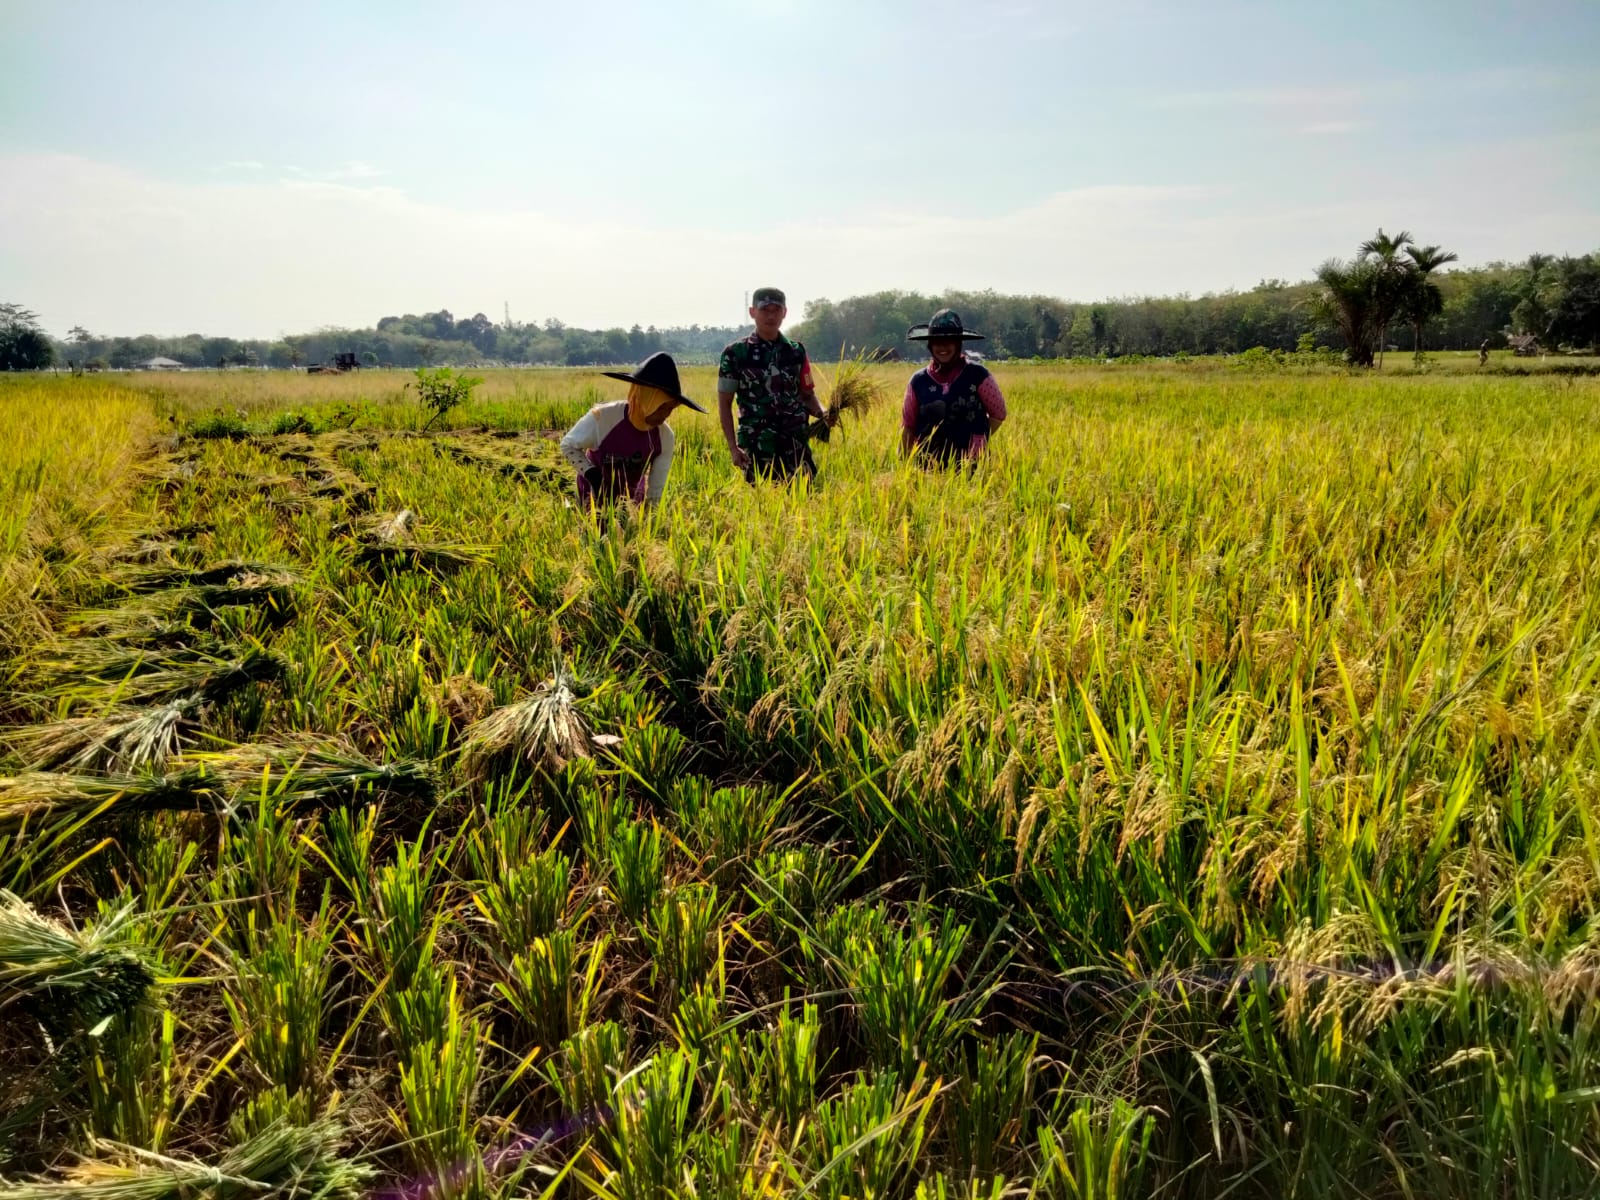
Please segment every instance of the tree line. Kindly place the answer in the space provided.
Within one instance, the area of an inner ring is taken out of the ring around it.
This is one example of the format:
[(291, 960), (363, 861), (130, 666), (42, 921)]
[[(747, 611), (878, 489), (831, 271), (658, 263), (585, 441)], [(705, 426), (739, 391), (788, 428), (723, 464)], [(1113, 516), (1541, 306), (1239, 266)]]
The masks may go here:
[[(941, 307), (955, 307), (968, 323), (989, 335), (982, 352), (994, 358), (1074, 358), (1238, 354), (1260, 347), (1277, 352), (1324, 345), (1366, 366), (1387, 348), (1403, 343), (1406, 350), (1499, 348), (1508, 334), (1536, 336), (1549, 349), (1600, 346), (1600, 251), (1582, 256), (1531, 255), (1526, 261), (1447, 270), (1454, 253), (1380, 230), (1348, 260), (1330, 259), (1307, 281), (1264, 280), (1248, 291), (1074, 302), (1048, 296), (952, 291), (937, 296), (899, 290), (809, 303), (790, 333), (806, 343), (814, 358), (908, 352), (905, 331)], [(458, 319), (449, 310), (383, 317), (368, 329), (325, 328), (269, 341), (194, 334), (178, 337), (98, 335), (78, 325), (63, 342), (45, 337), (36, 314), (16, 304), (0, 304), (0, 370), (35, 369), (56, 364), (129, 369), (161, 356), (191, 367), (246, 366), (292, 367), (331, 362), (336, 354), (354, 353), (362, 365), (400, 367), (503, 364), (589, 365), (633, 363), (664, 349), (684, 363), (712, 362), (724, 344), (749, 332), (750, 326), (584, 329), (558, 321), (494, 323), (482, 312)]]
[[(1411, 351), (1413, 338), (1425, 349), (1478, 349), (1487, 338), (1492, 347), (1505, 347), (1506, 334), (1534, 334), (1549, 348), (1589, 348), (1600, 344), (1600, 252), (1574, 258), (1533, 254), (1524, 263), (1493, 263), (1473, 269), (1440, 270), (1456, 256), (1436, 246), (1417, 246), (1406, 233), (1390, 237), (1381, 230), (1350, 261), (1332, 259), (1307, 281), (1264, 280), (1252, 289), (1188, 296), (1130, 298), (1083, 303), (1043, 296), (954, 291), (933, 295), (898, 290), (809, 303), (796, 333), (816, 357), (907, 349), (905, 331), (943, 307), (955, 307), (967, 323), (988, 335), (980, 347), (988, 357), (1049, 358), (1239, 354), (1256, 347), (1288, 352), (1309, 342), (1345, 352), (1350, 361), (1369, 365), (1378, 348), (1394, 344)], [(1348, 313), (1342, 305), (1364, 298), (1361, 313)]]
[(667, 350), (686, 362), (710, 362), (726, 343), (743, 332), (735, 327), (615, 328), (601, 330), (570, 327), (555, 319), (539, 323), (492, 323), (483, 312), (459, 320), (444, 308), (435, 312), (382, 317), (372, 328), (329, 327), (272, 340), (193, 334), (178, 336), (105, 336), (74, 326), (66, 339), (48, 345), (55, 363), (114, 369), (134, 368), (160, 356), (190, 367), (297, 367), (331, 362), (338, 353), (354, 353), (361, 365), (409, 368), (440, 365), (527, 364), (583, 365), (637, 362), (658, 350)]

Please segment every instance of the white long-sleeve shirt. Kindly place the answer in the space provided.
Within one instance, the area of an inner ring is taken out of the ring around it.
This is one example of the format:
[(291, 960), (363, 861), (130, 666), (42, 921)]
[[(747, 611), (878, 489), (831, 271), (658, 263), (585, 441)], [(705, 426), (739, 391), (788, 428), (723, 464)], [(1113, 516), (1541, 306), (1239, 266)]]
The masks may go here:
[[(594, 465), (586, 452), (599, 448), (605, 439), (619, 424), (627, 421), (627, 400), (618, 400), (597, 405), (582, 417), (561, 440), (559, 448), (562, 455), (580, 475)], [(675, 448), (675, 436), (669, 425), (658, 426), (661, 450), (651, 461), (646, 486), (646, 502), (657, 503), (663, 494)]]

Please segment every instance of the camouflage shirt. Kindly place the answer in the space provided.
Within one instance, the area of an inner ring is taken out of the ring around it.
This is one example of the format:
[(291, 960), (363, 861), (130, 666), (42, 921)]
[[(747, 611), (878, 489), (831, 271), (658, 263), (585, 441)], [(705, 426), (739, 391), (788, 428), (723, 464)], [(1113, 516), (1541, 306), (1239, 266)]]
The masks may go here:
[(781, 449), (780, 443), (806, 438), (809, 417), (804, 398), (814, 390), (809, 363), (804, 346), (781, 335), (769, 343), (753, 333), (726, 346), (721, 355), (718, 374), (718, 393), (734, 395), (739, 410), (738, 443), (745, 450), (768, 457)]

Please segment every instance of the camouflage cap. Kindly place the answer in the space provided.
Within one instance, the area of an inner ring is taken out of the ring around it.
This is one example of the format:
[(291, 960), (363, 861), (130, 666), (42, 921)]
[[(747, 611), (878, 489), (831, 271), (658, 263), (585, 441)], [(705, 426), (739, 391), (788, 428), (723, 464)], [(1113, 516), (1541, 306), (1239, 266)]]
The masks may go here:
[(786, 307), (786, 299), (783, 291), (773, 287), (762, 287), (755, 290), (752, 297), (752, 306), (761, 307), (771, 305)]

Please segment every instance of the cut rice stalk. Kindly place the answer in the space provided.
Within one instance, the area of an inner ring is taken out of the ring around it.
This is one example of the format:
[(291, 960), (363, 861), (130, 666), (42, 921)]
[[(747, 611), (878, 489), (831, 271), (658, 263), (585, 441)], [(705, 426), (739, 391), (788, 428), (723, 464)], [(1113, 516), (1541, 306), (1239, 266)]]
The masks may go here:
[(80, 612), (69, 621), (70, 632), (114, 637), (186, 617), (197, 627), (206, 624), (217, 609), (229, 606), (265, 607), (285, 616), (293, 610), (298, 577), (288, 572), (247, 572), (221, 583), (182, 586), (141, 596), (128, 604)]
[(431, 542), (373, 542), (359, 547), (353, 557), (354, 561), (364, 566), (405, 564), (425, 569), (446, 570), (490, 562), (492, 547), (463, 543)]
[(85, 772), (102, 771), (118, 772), (161, 768), (191, 741), (204, 700), (196, 695), (151, 708), (118, 707), (102, 715), (69, 718), (8, 731), (5, 738), (31, 771), (46, 771), (61, 768)]
[(284, 677), (289, 665), (283, 656), (252, 646), (238, 659), (207, 656), (179, 656), (174, 660), (155, 660), (163, 664), (150, 670), (122, 677), (104, 676), (62, 684), (51, 690), (53, 696), (89, 702), (129, 702), (149, 704), (169, 704), (188, 697), (206, 704), (218, 703), (251, 684), (276, 682)]
[(28, 668), (28, 675), (55, 694), (67, 689), (68, 681), (122, 679), (209, 659), (226, 659), (227, 645), (215, 637), (186, 625), (170, 627), (169, 636), (152, 640), (174, 643), (163, 648), (151, 648), (133, 644), (131, 639), (84, 638), (63, 640), (42, 653), (38, 661)]
[(155, 975), (143, 949), (126, 937), (134, 906), (125, 905), (94, 926), (76, 931), (41, 915), (13, 893), (0, 888), (0, 1012), (13, 1003), (23, 1004), (57, 1037), (76, 1030), (92, 1030), (109, 1017), (127, 1014), (143, 1001), (155, 982)]
[(414, 535), (415, 522), (413, 511), (406, 509), (398, 512), (343, 525), (341, 532), (355, 533), (357, 544), (354, 560), (364, 566), (389, 565), (409, 565), (421, 568), (444, 570), (479, 564), (491, 560), (492, 547), (465, 543), (418, 540)]
[(10, 1200), (221, 1200), (358, 1200), (375, 1173), (370, 1166), (339, 1156), (343, 1130), (332, 1120), (297, 1126), (280, 1120), (226, 1152), (213, 1163), (174, 1158), (110, 1142), (96, 1141), (96, 1147), (111, 1158), (81, 1162), (53, 1180), (35, 1180), (8, 1185), (2, 1194)]
[(240, 561), (229, 561), (202, 568), (153, 568), (128, 573), (117, 582), (132, 592), (151, 592), (182, 586), (214, 586), (232, 583), (248, 578), (293, 578), (295, 573), (280, 565)]
[(282, 803), (327, 803), (376, 791), (431, 800), (437, 783), (427, 763), (408, 761), (378, 764), (328, 747), (244, 745), (221, 751), (192, 754), (173, 760), (165, 774), (102, 775), (35, 772), (0, 778), (0, 833), (38, 822), (92, 816), (97, 810), (129, 812), (227, 810), (250, 795), (266, 793)]
[(589, 757), (591, 744), (588, 728), (576, 706), (578, 697), (571, 677), (559, 671), (555, 678), (542, 683), (532, 695), (496, 710), (468, 728), (461, 758), (467, 774), (480, 777), (494, 760), (505, 757), (515, 758), (552, 774), (560, 771), (570, 760)]
[(435, 795), (436, 777), (428, 763), (411, 760), (377, 763), (333, 747), (314, 745), (241, 745), (226, 750), (191, 754), (173, 764), (186, 776), (202, 782), (206, 790), (235, 798), (265, 789), (287, 801), (309, 801), (356, 796), (371, 789), (428, 800)]
[(812, 437), (826, 441), (846, 413), (854, 413), (858, 419), (884, 400), (884, 390), (880, 382), (870, 375), (863, 357), (841, 361), (835, 375), (824, 417), (811, 421), (810, 432)]

